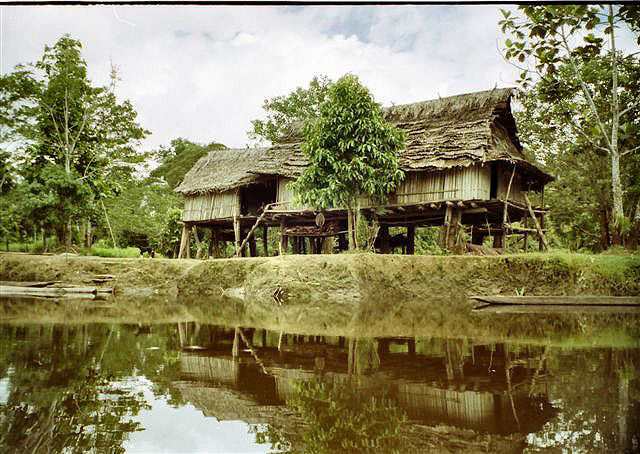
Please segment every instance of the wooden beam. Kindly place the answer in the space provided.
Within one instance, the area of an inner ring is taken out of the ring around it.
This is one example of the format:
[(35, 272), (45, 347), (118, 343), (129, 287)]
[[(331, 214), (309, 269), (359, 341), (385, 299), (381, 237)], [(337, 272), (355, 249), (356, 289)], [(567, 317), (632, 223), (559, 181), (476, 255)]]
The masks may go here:
[(458, 201), (457, 204), (458, 207), (463, 208), (465, 207), (465, 203), (462, 201)]
[(545, 235), (539, 222), (533, 211), (531, 204), (526, 193), (525, 192), (524, 197), (530, 214), (533, 220), (541, 242), (545, 249), (549, 252), (550, 248)]
[(279, 251), (279, 255), (284, 255), (287, 253), (288, 247), (288, 241), (287, 237), (284, 233), (286, 226), (285, 220), (283, 217), (280, 221), (280, 236)]

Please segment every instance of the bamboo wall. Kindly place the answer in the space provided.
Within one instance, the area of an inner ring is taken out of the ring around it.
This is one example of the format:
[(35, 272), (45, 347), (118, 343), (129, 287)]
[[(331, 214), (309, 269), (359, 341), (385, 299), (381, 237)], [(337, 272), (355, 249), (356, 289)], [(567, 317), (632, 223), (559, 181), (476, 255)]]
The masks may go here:
[[(503, 200), (506, 198), (509, 183), (513, 169), (513, 167), (501, 166), (498, 171), (498, 183), (497, 198)], [(508, 200), (525, 203), (524, 196), (523, 185), (521, 176), (516, 168), (516, 171), (509, 192)]]
[[(400, 184), (394, 194), (389, 195), (389, 204), (415, 204), (427, 202), (449, 200), (489, 200), (491, 189), (491, 163), (466, 167), (454, 168), (441, 171), (429, 172), (405, 172), (405, 178)], [(498, 169), (498, 176), (497, 199), (505, 199), (512, 167), (500, 165)], [(524, 203), (522, 180), (520, 175), (516, 170), (509, 194), (509, 200), (516, 201)], [(293, 192), (287, 188), (287, 184), (294, 180), (289, 178), (280, 178), (278, 183), (277, 202), (290, 202), (293, 198)], [(374, 205), (369, 199), (361, 198), (360, 207), (368, 207)], [(303, 207), (288, 204), (279, 206), (284, 209), (302, 209)]]
[(235, 189), (228, 191), (186, 196), (184, 210), (183, 219), (185, 222), (196, 221), (202, 221), (226, 218), (232, 218), (235, 214), (240, 215), (239, 202), (239, 194)]
[(490, 195), (491, 173), (490, 166), (475, 165), (470, 167), (456, 168), (435, 172), (406, 172), (405, 178), (396, 191), (398, 204), (410, 204), (446, 200), (488, 200)]

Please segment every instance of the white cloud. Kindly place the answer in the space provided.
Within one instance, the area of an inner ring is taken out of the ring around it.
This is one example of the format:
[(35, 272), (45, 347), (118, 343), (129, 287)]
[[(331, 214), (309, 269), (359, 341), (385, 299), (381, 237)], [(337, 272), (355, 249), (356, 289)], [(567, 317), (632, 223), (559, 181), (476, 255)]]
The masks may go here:
[(65, 32), (81, 40), (90, 75), (95, 83), (107, 83), (111, 59), (119, 68), (118, 96), (131, 100), (138, 112), (141, 124), (154, 133), (145, 141), (144, 148), (156, 147), (180, 136), (202, 142), (217, 141), (242, 148), (248, 141), (246, 134), (252, 119), (262, 116), (261, 106), (265, 98), (288, 93), (297, 86), (304, 86), (315, 74), (326, 74), (334, 79), (347, 72), (357, 73), (381, 103), (407, 103), (443, 96), (515, 84), (516, 74), (513, 68), (503, 61), (497, 49), (499, 9), (493, 6), (312, 7), (154, 6), (47, 7), (2, 7), (3, 19), (1, 71), (8, 72), (15, 64), (38, 60), (45, 44), (51, 45)]

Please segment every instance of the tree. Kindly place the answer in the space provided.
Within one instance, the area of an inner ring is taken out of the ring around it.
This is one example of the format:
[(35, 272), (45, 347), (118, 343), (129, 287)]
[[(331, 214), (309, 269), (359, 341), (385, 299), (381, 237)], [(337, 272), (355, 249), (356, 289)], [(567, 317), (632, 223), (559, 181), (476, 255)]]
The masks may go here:
[(333, 82), (326, 76), (321, 75), (313, 77), (308, 88), (299, 87), (285, 96), (278, 96), (264, 101), (263, 108), (267, 113), (266, 121), (257, 119), (252, 121), (253, 130), (247, 134), (251, 139), (259, 141), (269, 141), (276, 144), (294, 133), (305, 121), (318, 115), (319, 107), (325, 100)]
[(309, 160), (309, 166), (293, 185), (297, 201), (320, 208), (346, 207), (348, 215), (349, 247), (352, 251), (356, 246), (355, 228), (357, 224), (358, 202), (361, 197), (368, 197), (382, 204), (388, 193), (393, 191), (404, 175), (397, 165), (396, 152), (404, 146), (405, 136), (404, 132), (385, 122), (380, 105), (376, 103), (368, 89), (360, 84), (357, 76), (346, 74), (330, 87), (326, 101), (319, 106), (317, 117), (306, 120), (303, 129), (304, 141), (300, 147)]
[[(145, 155), (136, 151), (136, 146), (149, 133), (136, 122), (136, 113), (129, 101), (118, 102), (114, 93), (117, 80), (115, 69), (111, 72), (111, 84), (107, 87), (93, 87), (87, 76), (87, 66), (81, 55), (81, 43), (65, 34), (53, 47), (46, 46), (42, 59), (34, 64), (16, 67), (16, 71), (1, 78), (0, 85), (8, 90), (0, 98), (0, 114), (3, 119), (10, 118), (3, 126), (2, 139), (12, 141), (14, 150), (21, 155), (22, 164), (20, 171), (35, 198), (40, 198), (38, 209), (46, 209), (47, 204), (60, 215), (54, 220), (59, 239), (68, 242), (71, 223), (89, 215), (95, 203), (114, 190), (113, 174), (144, 160)], [(60, 182), (62, 174), (67, 181), (63, 184), (51, 185), (50, 176)]]
[[(616, 45), (616, 29), (624, 25), (631, 33), (640, 34), (640, 8), (636, 5), (625, 5), (615, 8), (611, 5), (605, 6), (579, 5), (523, 6), (518, 7), (525, 17), (512, 17), (510, 12), (503, 11), (504, 18), (500, 23), (503, 33), (511, 33), (513, 39), (505, 40), (505, 57), (530, 66), (521, 66), (520, 83), (525, 87), (532, 83), (534, 74), (543, 82), (551, 86), (557, 83), (558, 69), (563, 65), (571, 69), (580, 93), (584, 97), (596, 128), (584, 128), (573, 123), (569, 123), (575, 130), (591, 143), (593, 147), (606, 152), (610, 159), (610, 167), (614, 226), (617, 232), (616, 243), (621, 241), (620, 233), (625, 225), (624, 200), (624, 190), (621, 178), (620, 163), (621, 156), (637, 152), (637, 148), (620, 151), (619, 135), (633, 122), (630, 109), (620, 109), (618, 81), (620, 58)], [(601, 55), (604, 49), (604, 38), (594, 35), (594, 31), (609, 36), (609, 46), (610, 69), (606, 78), (611, 81), (608, 109), (605, 115), (598, 107), (597, 94), (589, 87), (580, 71), (580, 66)], [(634, 222), (640, 223), (640, 198), (636, 203)]]
[[(587, 248), (598, 250), (606, 249), (611, 245), (614, 231), (610, 163), (607, 151), (593, 144), (592, 136), (596, 134), (594, 117), (585, 98), (581, 94), (573, 69), (566, 64), (557, 67), (554, 83), (542, 79), (532, 88), (519, 94), (518, 99), (525, 110), (514, 113), (518, 125), (519, 135), (526, 151), (535, 155), (530, 157), (546, 163), (547, 168), (558, 177), (545, 191), (545, 198), (551, 208), (551, 221), (554, 233), (564, 246), (574, 249)], [(580, 63), (578, 68), (584, 83), (595, 95), (594, 100), (601, 116), (606, 115), (610, 107), (611, 79), (605, 76), (610, 72), (611, 59), (606, 54)], [(629, 109), (632, 119), (640, 117), (640, 104), (635, 102), (640, 96), (640, 61), (632, 55), (619, 59), (619, 102), (622, 109)], [(622, 185), (626, 188), (625, 210), (632, 211), (634, 202), (640, 198), (640, 155), (628, 154), (621, 159), (620, 168)], [(623, 149), (632, 149), (640, 145), (640, 129), (637, 122), (631, 121), (620, 130), (619, 143)], [(637, 233), (630, 236), (632, 243)]]
[(169, 147), (162, 146), (154, 153), (154, 157), (161, 163), (158, 167), (151, 171), (150, 176), (158, 178), (162, 178), (168, 183), (171, 188), (175, 188), (183, 179), (186, 174), (200, 158), (211, 152), (228, 148), (224, 145), (216, 142), (212, 142), (206, 145), (196, 143), (183, 138), (176, 138), (171, 141)]

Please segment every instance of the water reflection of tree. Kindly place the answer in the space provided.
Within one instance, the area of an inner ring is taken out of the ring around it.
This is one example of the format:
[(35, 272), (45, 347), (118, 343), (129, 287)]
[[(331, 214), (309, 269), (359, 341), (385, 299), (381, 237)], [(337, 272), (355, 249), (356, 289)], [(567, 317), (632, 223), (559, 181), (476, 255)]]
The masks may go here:
[(121, 452), (123, 443), (131, 432), (141, 429), (138, 422), (132, 421), (132, 417), (148, 406), (128, 378), (137, 373), (149, 374), (156, 384), (154, 391), (159, 394), (167, 392), (166, 386), (174, 377), (167, 377), (164, 353), (145, 351), (145, 342), (135, 341), (136, 330), (125, 327), (87, 326), (50, 326), (18, 327), (0, 326), (0, 347), (7, 367), (11, 369), (8, 400), (2, 411), (0, 422), (0, 447), (6, 452), (37, 452), (41, 450), (83, 452), (91, 450)]
[(557, 397), (561, 411), (558, 417), (547, 423), (543, 429), (532, 437), (530, 441), (537, 446), (562, 448), (574, 452), (634, 452), (640, 448), (640, 375), (640, 352), (635, 350), (598, 349), (600, 350), (573, 350), (569, 352), (556, 352), (549, 357), (549, 367), (556, 377), (547, 384), (550, 394)]
[(303, 437), (307, 452), (317, 453), (332, 452), (403, 452), (402, 438), (400, 434), (401, 426), (406, 419), (405, 414), (384, 393), (376, 395), (369, 394), (343, 383), (331, 383), (319, 380), (312, 380), (295, 383), (296, 393), (287, 404), (294, 406), (308, 425)]

